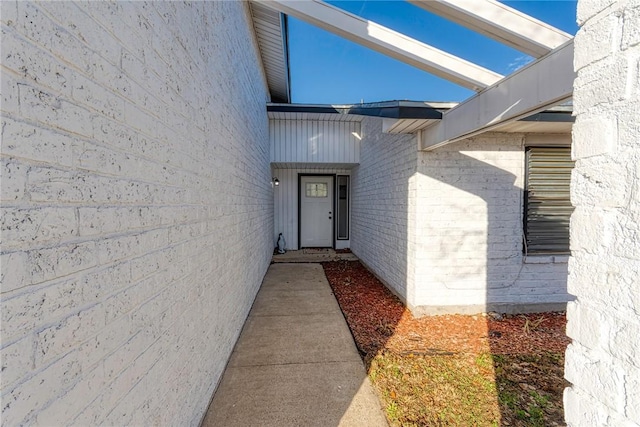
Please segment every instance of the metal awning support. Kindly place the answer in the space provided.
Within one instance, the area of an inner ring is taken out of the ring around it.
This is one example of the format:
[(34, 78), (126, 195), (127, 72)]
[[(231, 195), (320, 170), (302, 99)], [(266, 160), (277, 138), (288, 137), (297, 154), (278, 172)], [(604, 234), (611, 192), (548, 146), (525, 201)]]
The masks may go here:
[(571, 98), (575, 76), (573, 69), (574, 46), (573, 39), (545, 56), (501, 80), (484, 91), (475, 95), (443, 114), (443, 119), (420, 132), (420, 149), (429, 151), (455, 141), (474, 136), (493, 129), (500, 125), (537, 113)]
[(407, 0), (411, 3), (423, 9), (457, 23), (514, 48), (536, 58), (542, 57), (571, 39), (570, 35), (556, 28), (494, 0)]
[(318, 0), (307, 0), (303, 1), (289, 0), (257, 0), (260, 4), (295, 17), (352, 41), (460, 85), (473, 90), (479, 91), (497, 82), (504, 76), (440, 50), (385, 27), (357, 16)]

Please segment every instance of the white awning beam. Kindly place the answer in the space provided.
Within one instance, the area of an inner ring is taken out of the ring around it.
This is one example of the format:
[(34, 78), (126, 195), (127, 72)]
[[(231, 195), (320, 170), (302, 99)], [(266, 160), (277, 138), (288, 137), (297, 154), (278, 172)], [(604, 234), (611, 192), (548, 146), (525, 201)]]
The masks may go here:
[(514, 48), (536, 58), (540, 58), (565, 43), (572, 38), (570, 35), (556, 28), (494, 0), (407, 0), (411, 3), (423, 9), (457, 23)]
[(574, 46), (573, 39), (543, 57), (503, 79), (484, 91), (475, 95), (443, 114), (443, 119), (421, 131), (420, 138), (420, 149), (429, 151), (455, 141), (473, 136), (493, 129), (500, 125), (534, 114), (571, 98), (575, 76), (573, 69)]
[(473, 90), (479, 91), (495, 83), (501, 79), (501, 75), (380, 25), (357, 16), (318, 0), (258, 0), (259, 3), (282, 13), (290, 15), (357, 43), (457, 84)]

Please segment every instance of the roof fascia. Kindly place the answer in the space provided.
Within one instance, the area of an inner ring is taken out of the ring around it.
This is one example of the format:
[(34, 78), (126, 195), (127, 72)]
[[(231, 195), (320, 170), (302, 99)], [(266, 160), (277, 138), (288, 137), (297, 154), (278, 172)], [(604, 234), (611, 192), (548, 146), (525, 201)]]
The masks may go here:
[(267, 106), (267, 112), (284, 112), (307, 113), (340, 114), (347, 114), (374, 117), (390, 118), (401, 119), (405, 118), (424, 119), (442, 119), (442, 112), (435, 108), (430, 107), (426, 105), (418, 106), (405, 106), (398, 102), (390, 102), (390, 103), (350, 105), (337, 106), (323, 105), (302, 105), (280, 104), (271, 104)]
[(571, 111), (567, 112), (563, 111), (544, 111), (519, 119), (519, 121), (534, 122), (559, 123), (575, 123), (575, 117), (573, 116)]
[(420, 136), (420, 149), (429, 151), (444, 145), (491, 130), (500, 125), (525, 118), (572, 98), (575, 75), (573, 68), (574, 45), (572, 39), (543, 57), (503, 79), (484, 91), (477, 94), (444, 113), (442, 120), (424, 129)]
[(476, 91), (480, 91), (500, 80), (503, 76), (494, 72), (385, 27), (357, 16), (318, 0), (293, 1), (289, 0), (256, 0), (260, 4), (280, 12), (290, 15), (357, 43), (462, 86)]
[(534, 57), (539, 58), (549, 53), (572, 38), (570, 35), (554, 27), (499, 2), (494, 0), (408, 0), (411, 4), (452, 21)]
[[(267, 104), (267, 112), (297, 113), (334, 114), (346, 114), (386, 118), (399, 120), (408, 119), (429, 119), (440, 120), (446, 112), (457, 105), (457, 103), (427, 103), (400, 101), (389, 101), (377, 103), (346, 105), (292, 104), (271, 103)], [(530, 121), (556, 123), (573, 123), (575, 119), (571, 107), (561, 107), (555, 106), (543, 111), (518, 119), (518, 121)]]
[(291, 102), (291, 88), (290, 65), (289, 49), (288, 36), (289, 35), (288, 28), (288, 19), (286, 14), (280, 12), (280, 20), (282, 31), (282, 38), (284, 58), (284, 62), (286, 69), (286, 73), (285, 80), (286, 90), (287, 102)]

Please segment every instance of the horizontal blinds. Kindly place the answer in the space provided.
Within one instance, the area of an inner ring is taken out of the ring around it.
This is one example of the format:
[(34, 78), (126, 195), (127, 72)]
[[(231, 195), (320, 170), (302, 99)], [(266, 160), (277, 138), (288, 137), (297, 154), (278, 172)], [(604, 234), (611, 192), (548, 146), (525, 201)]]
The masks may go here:
[(571, 148), (559, 147), (530, 147), (527, 151), (527, 180), (525, 234), (526, 238), (526, 249), (528, 253), (569, 253), (569, 226), (570, 216), (573, 210), (570, 200), (570, 187), (571, 173), (574, 163), (571, 159)]

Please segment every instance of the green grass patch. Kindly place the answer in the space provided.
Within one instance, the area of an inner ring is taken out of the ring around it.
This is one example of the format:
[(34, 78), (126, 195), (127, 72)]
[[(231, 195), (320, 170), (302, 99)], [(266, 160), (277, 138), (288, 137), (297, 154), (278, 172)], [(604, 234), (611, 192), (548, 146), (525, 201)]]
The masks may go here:
[(493, 355), (489, 352), (473, 355), (430, 355), (426, 356), (400, 355), (384, 351), (371, 360), (369, 376), (382, 399), (391, 426), (489, 426), (512, 425), (531, 427), (563, 424), (562, 394), (565, 384), (562, 378), (562, 355), (553, 354), (531, 355)]
[(384, 401), (389, 421), (395, 426), (495, 425), (500, 420), (500, 414), (496, 394), (495, 382), (488, 371), (491, 366), (490, 355), (485, 355), (478, 358), (466, 356), (404, 356), (386, 352), (378, 355), (371, 362), (369, 376)]

